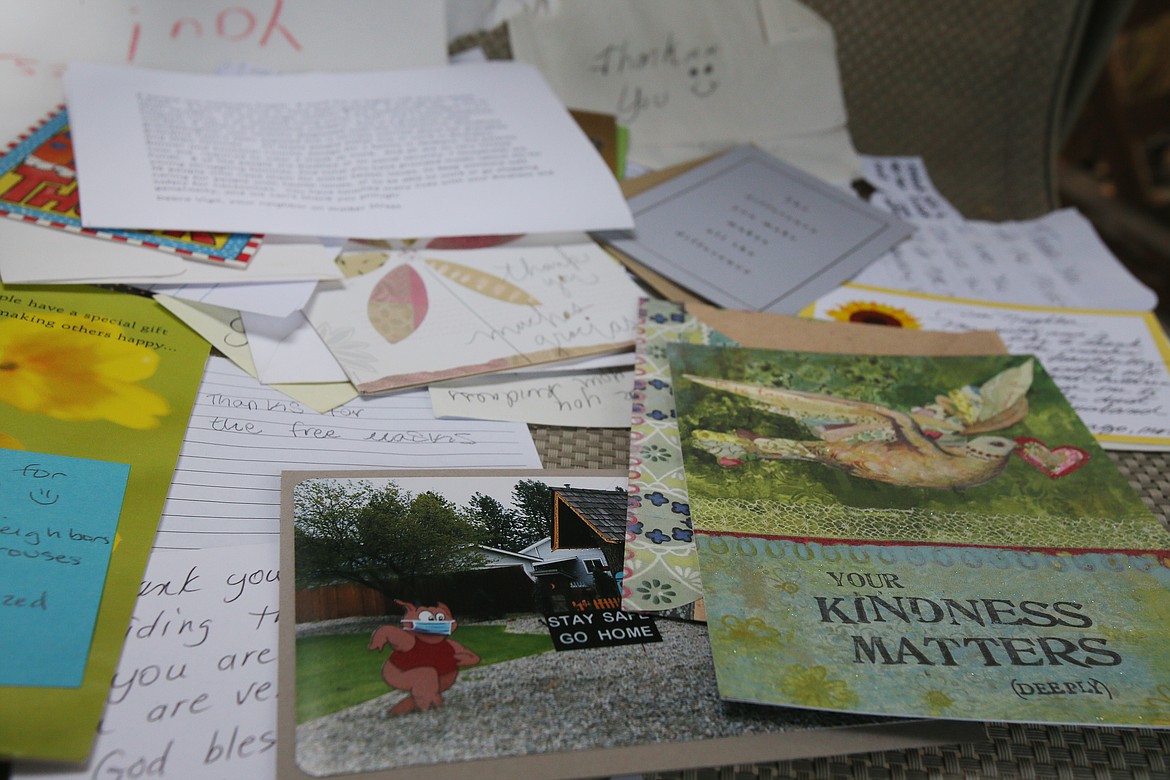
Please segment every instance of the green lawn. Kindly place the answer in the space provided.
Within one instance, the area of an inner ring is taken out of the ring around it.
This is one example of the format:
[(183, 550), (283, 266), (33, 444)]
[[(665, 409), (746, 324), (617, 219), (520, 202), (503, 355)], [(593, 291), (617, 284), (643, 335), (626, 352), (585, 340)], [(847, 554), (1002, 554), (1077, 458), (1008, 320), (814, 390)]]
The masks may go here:
[[(297, 640), (297, 672), (296, 707), (298, 724), (338, 711), (390, 692), (380, 675), (381, 666), (391, 650), (387, 647), (381, 654), (368, 650), (369, 634), (354, 635), (330, 635), (305, 637)], [(474, 669), (500, 662), (533, 655), (552, 650), (552, 642), (547, 634), (541, 635), (506, 633), (502, 625), (467, 625), (458, 627), (456, 640), (481, 656), (481, 662)]]

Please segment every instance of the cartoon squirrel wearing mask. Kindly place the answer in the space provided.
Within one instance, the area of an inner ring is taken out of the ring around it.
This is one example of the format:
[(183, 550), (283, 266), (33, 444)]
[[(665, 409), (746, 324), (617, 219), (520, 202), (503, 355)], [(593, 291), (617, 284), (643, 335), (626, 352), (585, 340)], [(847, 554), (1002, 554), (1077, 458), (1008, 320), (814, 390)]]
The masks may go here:
[(407, 692), (407, 696), (389, 710), (389, 715), (400, 715), (442, 706), (442, 694), (455, 682), (459, 669), (476, 665), (482, 660), (478, 655), (450, 638), (457, 624), (451, 617), (450, 609), (441, 602), (433, 606), (418, 606), (395, 599), (406, 611), (399, 626), (384, 625), (374, 631), (369, 646), (370, 650), (381, 651), (388, 643), (393, 650), (382, 667), (382, 677), (389, 687)]

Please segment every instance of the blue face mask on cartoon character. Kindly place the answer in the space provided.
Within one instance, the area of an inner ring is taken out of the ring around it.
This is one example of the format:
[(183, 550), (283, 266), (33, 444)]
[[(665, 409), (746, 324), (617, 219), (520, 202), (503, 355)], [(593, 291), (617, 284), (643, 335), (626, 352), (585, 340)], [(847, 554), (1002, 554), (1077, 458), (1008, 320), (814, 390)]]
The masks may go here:
[(443, 612), (432, 613), (425, 609), (420, 611), (415, 619), (403, 619), (402, 624), (404, 629), (420, 633), (439, 635), (451, 635), (454, 624)]
[(434, 620), (427, 621), (421, 620), (404, 621), (404, 627), (410, 630), (420, 633), (446, 635), (450, 635), (453, 630), (453, 625), (452, 621)]

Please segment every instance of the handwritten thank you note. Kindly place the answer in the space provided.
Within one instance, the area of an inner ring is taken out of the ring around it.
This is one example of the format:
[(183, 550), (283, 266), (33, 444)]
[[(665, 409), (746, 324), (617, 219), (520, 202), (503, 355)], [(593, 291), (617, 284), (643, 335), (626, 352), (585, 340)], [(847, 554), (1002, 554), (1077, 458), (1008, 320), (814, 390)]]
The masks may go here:
[(129, 465), (13, 450), (0, 450), (0, 659), (0, 685), (40, 687), (78, 687), (81, 683), (110, 559), (129, 470)]

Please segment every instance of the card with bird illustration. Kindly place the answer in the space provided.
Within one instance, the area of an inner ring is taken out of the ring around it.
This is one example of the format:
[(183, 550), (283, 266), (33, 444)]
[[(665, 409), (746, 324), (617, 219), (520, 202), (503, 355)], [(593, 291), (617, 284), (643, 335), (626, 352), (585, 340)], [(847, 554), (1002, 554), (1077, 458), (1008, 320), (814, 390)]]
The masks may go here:
[(727, 699), (879, 714), (1035, 722), (1170, 726), (1170, 659), (1163, 651), (1170, 629), (1170, 537), (1096, 443), (1035, 356), (937, 357), (842, 356), (678, 344), (669, 347), (684, 463), (721, 696)]

